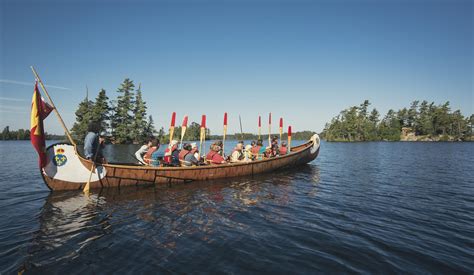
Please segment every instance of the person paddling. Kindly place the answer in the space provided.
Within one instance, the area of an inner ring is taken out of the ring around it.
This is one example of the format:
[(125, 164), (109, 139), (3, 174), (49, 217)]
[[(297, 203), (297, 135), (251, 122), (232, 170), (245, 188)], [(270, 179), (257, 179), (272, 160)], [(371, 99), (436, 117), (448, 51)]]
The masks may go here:
[(152, 146), (152, 144), (153, 138), (148, 138), (145, 143), (135, 152), (135, 156), (138, 161), (142, 164), (146, 164), (143, 158), (143, 157)]

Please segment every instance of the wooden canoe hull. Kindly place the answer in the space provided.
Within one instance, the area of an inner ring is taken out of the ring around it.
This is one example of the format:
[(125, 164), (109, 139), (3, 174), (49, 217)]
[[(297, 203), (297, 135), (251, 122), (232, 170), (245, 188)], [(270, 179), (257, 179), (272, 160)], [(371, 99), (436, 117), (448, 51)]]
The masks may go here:
[[(202, 166), (184, 167), (156, 167), (113, 164), (106, 164), (98, 165), (93, 174), (90, 188), (116, 187), (144, 184), (166, 184), (196, 181), (203, 181), (233, 177), (250, 176), (304, 164), (313, 160), (318, 156), (320, 148), (320, 136), (314, 135), (311, 140), (299, 146), (292, 148), (291, 153), (284, 156), (266, 159), (252, 162)], [(54, 144), (47, 148), (48, 164), (41, 172), (44, 180), (48, 187), (53, 190), (74, 190), (83, 188), (89, 176), (92, 162), (81, 157), (77, 152), (75, 147), (69, 144)]]

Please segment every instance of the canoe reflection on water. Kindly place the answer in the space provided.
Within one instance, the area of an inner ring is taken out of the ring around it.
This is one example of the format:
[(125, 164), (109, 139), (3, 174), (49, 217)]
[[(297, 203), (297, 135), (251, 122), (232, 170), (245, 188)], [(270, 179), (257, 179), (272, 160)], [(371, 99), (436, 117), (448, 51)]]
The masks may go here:
[(320, 172), (317, 166), (309, 164), (297, 168), (271, 174), (248, 177), (187, 184), (176, 184), (171, 187), (144, 187), (106, 188), (88, 197), (77, 191), (52, 192), (47, 199), (40, 216), (40, 227), (35, 237), (24, 267), (26, 271), (66, 271), (74, 265), (74, 272), (89, 271), (100, 271), (99, 267), (109, 266), (110, 270), (117, 270), (113, 265), (126, 265), (130, 260), (134, 266), (141, 262), (158, 270), (163, 266), (161, 261), (176, 257), (183, 254), (196, 253), (203, 247), (238, 241), (242, 238), (241, 234), (259, 233), (255, 227), (267, 223), (284, 223), (291, 211), (285, 209), (291, 201), (297, 187), (305, 186), (308, 196), (316, 196)]

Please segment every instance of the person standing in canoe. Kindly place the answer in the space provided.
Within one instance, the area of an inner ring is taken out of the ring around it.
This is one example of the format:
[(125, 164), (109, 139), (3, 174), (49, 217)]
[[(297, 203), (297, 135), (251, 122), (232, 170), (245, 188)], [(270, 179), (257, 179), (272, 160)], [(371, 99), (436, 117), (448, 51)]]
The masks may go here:
[(96, 156), (95, 162), (98, 159), (103, 159), (102, 150), (104, 146), (105, 139), (97, 133), (100, 131), (100, 127), (99, 123), (95, 122), (90, 122), (88, 126), (88, 132), (84, 140), (84, 154), (86, 158), (90, 160), (92, 159)]
[(136, 159), (142, 164), (146, 164), (143, 158), (143, 157), (148, 151), (152, 146), (153, 139), (151, 138), (150, 138), (146, 140), (145, 144), (142, 145), (139, 150), (136, 151), (135, 154)]

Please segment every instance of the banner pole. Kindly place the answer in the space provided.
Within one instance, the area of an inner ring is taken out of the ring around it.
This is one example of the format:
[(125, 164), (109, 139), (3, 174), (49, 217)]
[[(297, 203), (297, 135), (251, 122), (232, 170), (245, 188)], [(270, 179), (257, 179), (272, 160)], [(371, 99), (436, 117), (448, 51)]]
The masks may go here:
[(58, 119), (64, 130), (66, 135), (73, 146), (76, 146), (76, 144), (73, 139), (62, 118), (52, 100), (43, 83), (33, 66), (30, 66), (31, 69), (36, 78), (40, 84), (41, 87), (48, 99), (50, 103), (53, 108)]

